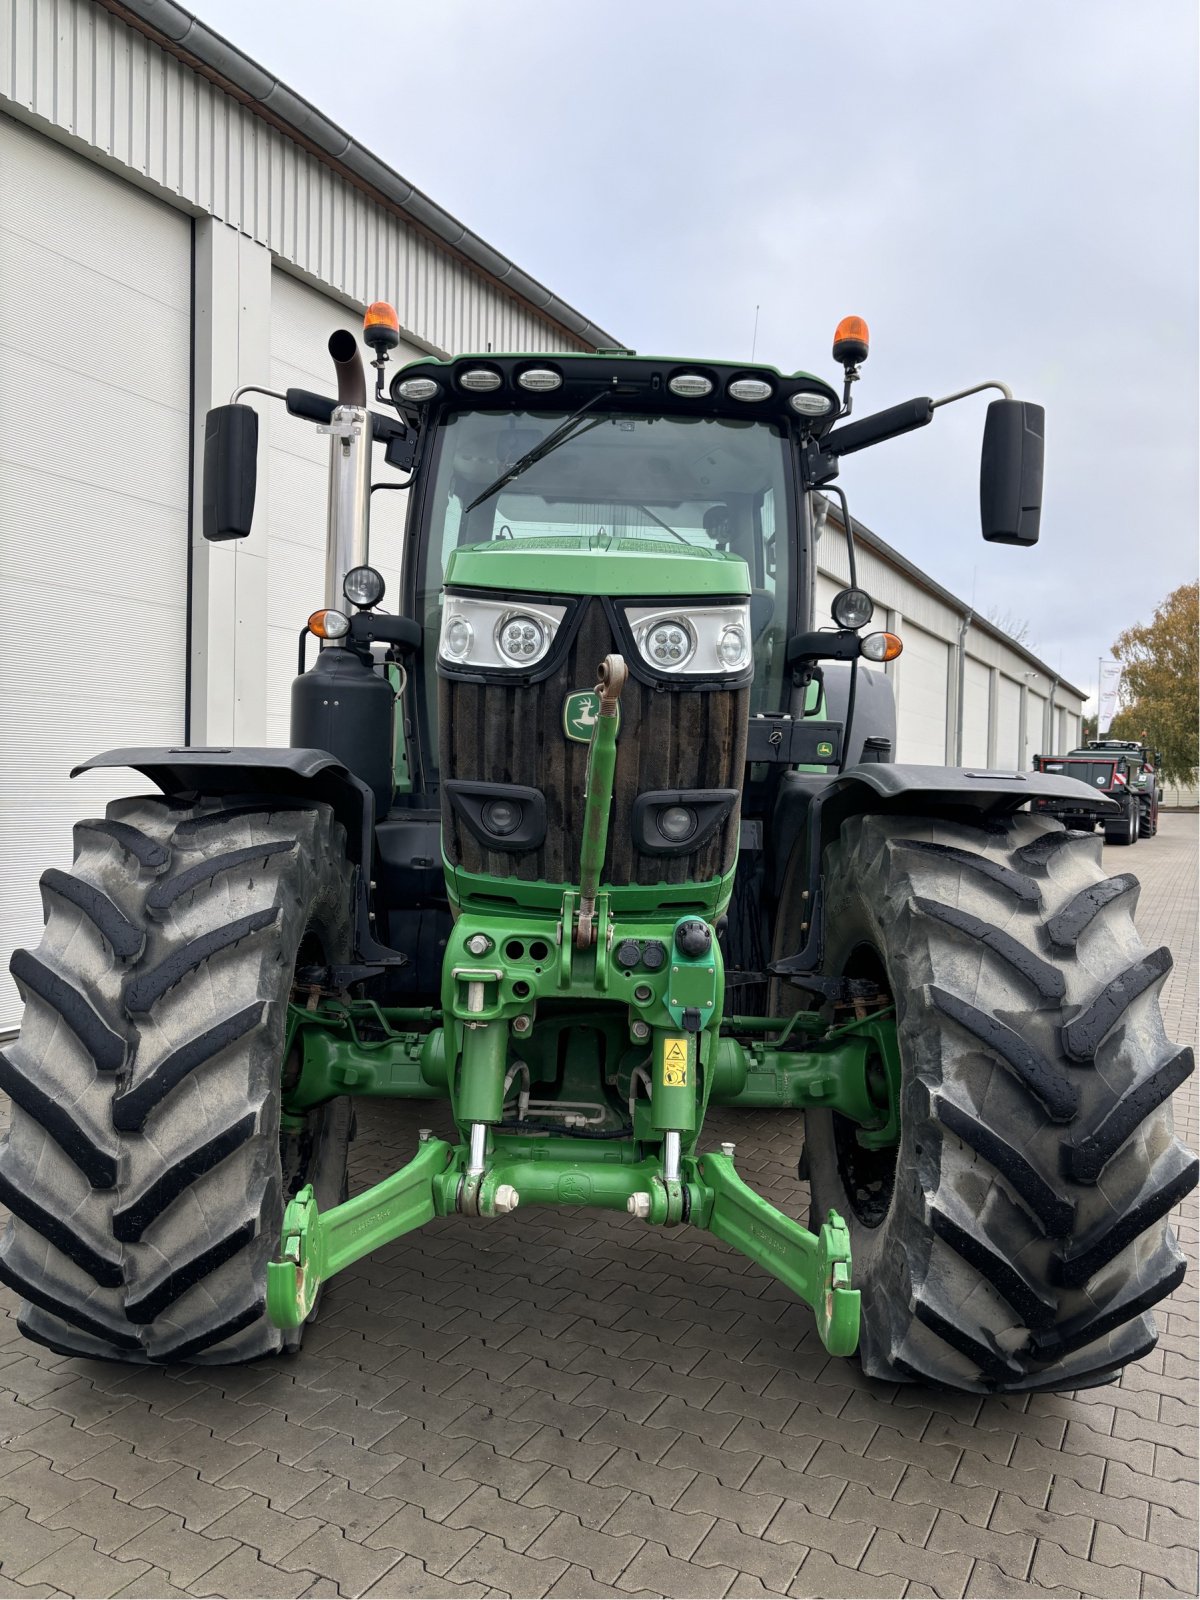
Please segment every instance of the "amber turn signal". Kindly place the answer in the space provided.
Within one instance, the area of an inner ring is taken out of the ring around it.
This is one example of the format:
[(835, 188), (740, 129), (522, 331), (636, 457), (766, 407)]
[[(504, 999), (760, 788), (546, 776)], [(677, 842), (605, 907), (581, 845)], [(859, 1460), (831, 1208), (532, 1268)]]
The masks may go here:
[(895, 634), (888, 632), (875, 632), (862, 638), (860, 648), (861, 657), (874, 662), (886, 662), (896, 659), (903, 651), (903, 641)]
[(308, 620), (308, 630), (322, 640), (335, 640), (344, 637), (349, 631), (349, 620), (345, 614), (333, 609), (320, 609), (311, 614)]
[(869, 352), (869, 331), (865, 320), (857, 316), (847, 316), (840, 321), (835, 331), (832, 352), (834, 360), (843, 365), (857, 365), (866, 360)]
[(364, 316), (363, 337), (365, 342), (379, 353), (395, 348), (399, 342), (399, 319), (395, 308), (385, 301), (371, 303)]

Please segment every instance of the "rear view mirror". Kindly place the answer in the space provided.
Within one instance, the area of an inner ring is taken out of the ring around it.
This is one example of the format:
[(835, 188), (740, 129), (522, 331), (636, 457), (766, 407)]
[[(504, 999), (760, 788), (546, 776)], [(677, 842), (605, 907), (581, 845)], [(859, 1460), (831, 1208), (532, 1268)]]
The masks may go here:
[(986, 541), (1026, 546), (1036, 544), (1039, 534), (1044, 458), (1044, 407), (1033, 403), (1013, 400), (995, 400), (988, 406), (982, 451), (980, 490), (982, 533)]
[(220, 541), (245, 537), (250, 533), (256, 492), (256, 468), (259, 420), (256, 410), (246, 405), (233, 404), (211, 409), (206, 418), (203, 472), (203, 506), (202, 529), (205, 540)]

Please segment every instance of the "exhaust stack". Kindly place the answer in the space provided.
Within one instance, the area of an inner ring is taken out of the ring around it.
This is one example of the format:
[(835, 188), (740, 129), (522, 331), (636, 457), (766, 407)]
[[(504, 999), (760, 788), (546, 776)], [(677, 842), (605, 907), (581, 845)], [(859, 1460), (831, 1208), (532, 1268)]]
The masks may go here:
[(325, 584), (325, 607), (343, 609), (342, 583), (349, 569), (368, 564), (372, 422), (366, 403), (366, 381), (357, 340), (348, 331), (338, 330), (330, 337), (328, 348), (337, 373), (338, 402), (324, 431), (330, 433), (330, 457)]

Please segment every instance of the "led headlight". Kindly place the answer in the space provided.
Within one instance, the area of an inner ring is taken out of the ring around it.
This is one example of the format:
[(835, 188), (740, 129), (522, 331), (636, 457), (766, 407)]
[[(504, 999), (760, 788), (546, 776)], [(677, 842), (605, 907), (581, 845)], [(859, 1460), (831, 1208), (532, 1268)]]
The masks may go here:
[(528, 614), (519, 612), (502, 619), (498, 627), (496, 641), (501, 654), (515, 665), (524, 666), (534, 663), (544, 655), (548, 642), (545, 628), (537, 618)]
[(677, 396), (692, 398), (702, 398), (711, 393), (713, 386), (712, 382), (706, 375), (693, 373), (682, 373), (674, 375), (668, 382), (668, 389)]
[(347, 572), (343, 581), (343, 594), (348, 601), (360, 608), (368, 608), (379, 604), (385, 594), (385, 581), (380, 573), (369, 566), (363, 565), (351, 569)]
[(801, 391), (792, 394), (789, 398), (789, 406), (801, 415), (812, 417), (824, 416), (832, 409), (833, 401), (829, 395), (811, 391)]
[(459, 381), (462, 388), (471, 392), (491, 392), (499, 388), (502, 382), (501, 374), (493, 369), (485, 368), (472, 368), (460, 374)]
[(542, 367), (534, 367), (522, 371), (517, 378), (518, 385), (532, 392), (549, 392), (559, 388), (563, 381), (561, 374), (550, 368)]
[(628, 606), (624, 613), (640, 658), (658, 675), (684, 674), (690, 677), (725, 677), (748, 670), (752, 659), (748, 601), (714, 606), (695, 605), (683, 613), (678, 606)]
[(830, 608), (833, 619), (840, 628), (856, 630), (866, 625), (873, 617), (873, 603), (869, 595), (863, 590), (856, 588), (848, 588), (840, 591), (835, 595)]
[(683, 617), (669, 617), (655, 623), (647, 629), (644, 638), (644, 652), (654, 664), (668, 670), (681, 670), (695, 651), (695, 636), (689, 623)]
[(730, 397), (745, 402), (759, 402), (769, 399), (772, 393), (772, 385), (765, 380), (752, 378), (743, 378), (735, 380), (729, 384), (727, 392)]
[(534, 599), (514, 604), (512, 596), (494, 599), (445, 592), (437, 654), (445, 665), (505, 671), (526, 670), (546, 659), (567, 610), (565, 605), (550, 605)]
[(433, 379), (421, 377), (416, 377), (399, 382), (396, 391), (400, 399), (418, 403), (426, 402), (436, 397), (441, 391), (441, 385)]

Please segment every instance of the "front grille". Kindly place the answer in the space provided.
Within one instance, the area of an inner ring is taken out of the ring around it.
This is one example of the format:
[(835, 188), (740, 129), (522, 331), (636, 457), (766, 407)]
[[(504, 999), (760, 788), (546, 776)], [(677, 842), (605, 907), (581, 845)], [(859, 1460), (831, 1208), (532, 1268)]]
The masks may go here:
[[(527, 686), (439, 679), (439, 752), (443, 779), (523, 785), (540, 789), (547, 800), (547, 832), (542, 847), (521, 854), (486, 848), (461, 823), (442, 790), (443, 847), (450, 864), (491, 876), (566, 883), (578, 880), (588, 746), (566, 740), (562, 728), (563, 702), (570, 691), (594, 687), (599, 663), (618, 648), (601, 601), (590, 601), (563, 665), (543, 682)], [(621, 698), (621, 723), (604, 881), (612, 885), (680, 884), (713, 879), (731, 868), (736, 858), (739, 822), (737, 806), (715, 835), (692, 853), (662, 857), (635, 849), (631, 825), (634, 799), (643, 792), (668, 789), (741, 789), (744, 766), (750, 690), (657, 689), (629, 677)]]

